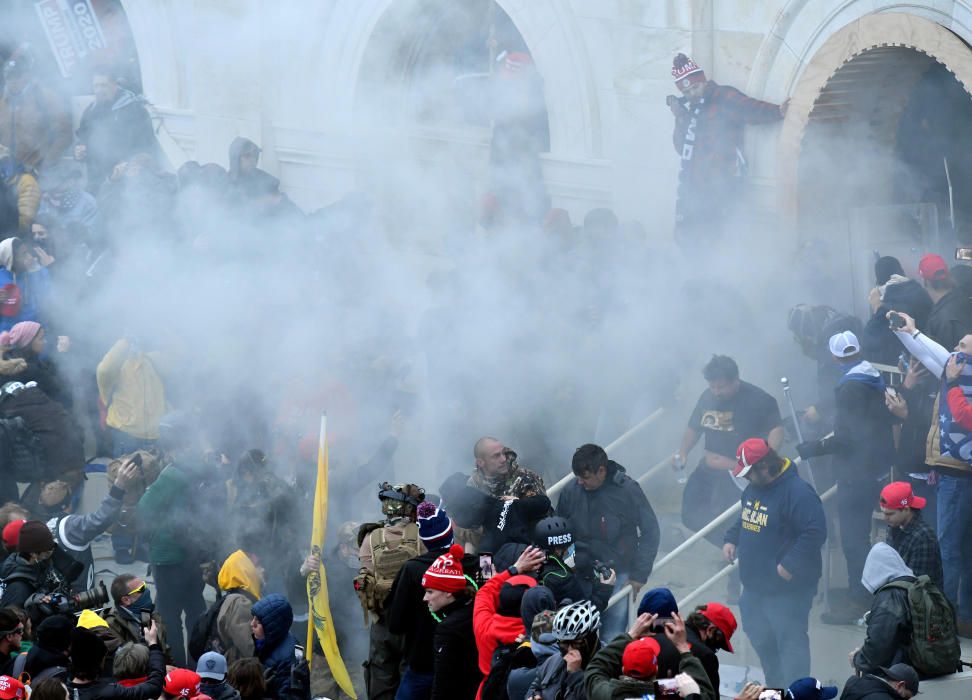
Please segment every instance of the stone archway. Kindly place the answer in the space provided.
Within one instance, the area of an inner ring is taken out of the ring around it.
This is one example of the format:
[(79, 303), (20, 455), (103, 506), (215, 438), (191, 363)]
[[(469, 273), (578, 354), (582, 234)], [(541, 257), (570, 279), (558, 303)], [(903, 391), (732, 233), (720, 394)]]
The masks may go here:
[[(582, 34), (570, 8), (554, 0), (496, 0), (498, 4), (513, 21), (526, 43), (543, 79), (550, 124), (551, 153), (567, 159), (588, 159), (601, 157), (603, 152), (602, 119), (595, 81)], [(354, 120), (354, 108), (358, 77), (375, 28), (397, 0), (363, 0), (353, 3), (338, 3), (328, 23), (316, 64), (330, 68), (322, 78), (321, 92), (329, 102), (320, 106), (330, 114), (334, 133), (349, 133)]]
[[(910, 14), (888, 12), (863, 16), (845, 26), (827, 38), (806, 64), (792, 90), (790, 109), (781, 131), (778, 149), (778, 165), (777, 174), (779, 201), (784, 223), (795, 231), (799, 209), (799, 163), (806, 130), (817, 102), (839, 70), (867, 52), (895, 47), (910, 50), (926, 56), (947, 68), (968, 92), (972, 86), (972, 52), (962, 39), (936, 22)], [(876, 76), (889, 66), (876, 60), (870, 67)], [(900, 105), (888, 104), (889, 110)], [(905, 99), (903, 90), (897, 95)], [(895, 52), (884, 52), (888, 57)]]

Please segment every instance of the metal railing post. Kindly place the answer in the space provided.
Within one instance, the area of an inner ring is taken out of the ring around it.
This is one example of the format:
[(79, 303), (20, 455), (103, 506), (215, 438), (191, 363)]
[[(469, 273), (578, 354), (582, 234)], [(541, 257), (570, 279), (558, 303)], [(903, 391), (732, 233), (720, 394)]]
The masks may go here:
[[(609, 453), (618, 448), (633, 436), (652, 423), (656, 420), (663, 414), (665, 409), (663, 407), (659, 407), (636, 425), (631, 428), (605, 447), (605, 452)], [(547, 495), (552, 498), (557, 494), (569, 483), (576, 477), (572, 473), (570, 472), (547, 489)]]

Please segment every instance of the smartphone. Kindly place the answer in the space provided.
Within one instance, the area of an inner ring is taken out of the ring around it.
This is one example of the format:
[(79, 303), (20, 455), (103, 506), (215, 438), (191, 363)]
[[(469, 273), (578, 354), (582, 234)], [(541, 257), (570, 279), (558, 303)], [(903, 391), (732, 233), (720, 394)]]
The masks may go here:
[(134, 453), (130, 459), (131, 463), (140, 468), (143, 466), (143, 462), (142, 457), (140, 453)]
[(783, 700), (784, 694), (784, 689), (766, 688), (759, 694), (759, 700)]
[(140, 623), (142, 627), (147, 629), (151, 627), (152, 623), (151, 613), (147, 611), (141, 611), (140, 616)]
[(675, 679), (660, 679), (655, 681), (655, 698), (666, 697), (679, 697), (677, 682)]
[(957, 247), (955, 253), (955, 259), (958, 260), (968, 261), (972, 261), (972, 248), (966, 247)]
[(493, 577), (494, 573), (494, 569), (492, 559), (492, 553), (484, 552), (479, 554), (479, 562), (480, 570), (483, 580), (487, 580)]
[(908, 372), (910, 363), (910, 354), (906, 352), (899, 353), (899, 362), (904, 372)]
[(904, 327), (905, 323), (904, 317), (900, 314), (892, 311), (889, 315), (890, 324), (891, 328), (896, 329), (900, 329)]
[(898, 395), (898, 390), (891, 386), (887, 386), (886, 391), (889, 395), (893, 397), (897, 397)]

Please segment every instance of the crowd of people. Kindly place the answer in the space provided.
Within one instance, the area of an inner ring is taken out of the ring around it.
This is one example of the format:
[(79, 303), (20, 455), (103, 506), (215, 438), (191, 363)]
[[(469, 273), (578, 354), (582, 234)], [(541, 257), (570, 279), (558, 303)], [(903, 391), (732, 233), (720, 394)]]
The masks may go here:
[[(167, 173), (146, 104), (107, 66), (92, 71), (93, 100), (73, 129), (70, 113), (37, 73), (29, 50), (17, 49), (5, 60), (0, 115), (0, 349), (0, 519), (4, 548), (0, 571), (0, 700), (80, 698), (258, 700), (342, 695), (320, 638), (305, 650), (297, 641), (307, 627), (306, 578), (324, 564), (339, 645), (369, 699), (484, 698), (624, 698), (650, 695), (712, 700), (720, 695), (719, 651), (730, 653), (739, 627), (758, 654), (767, 682), (739, 689), (742, 700), (758, 700), (776, 688), (794, 700), (836, 698), (838, 690), (810, 676), (809, 615), (824, 572), (821, 550), (833, 525), (820, 496), (836, 484), (836, 522), (847, 570), (847, 589), (833, 590), (823, 622), (846, 625), (868, 615), (843, 699), (912, 698), (922, 680), (960, 669), (958, 637), (972, 637), (972, 365), (972, 276), (932, 253), (921, 258), (914, 281), (895, 258), (878, 259), (867, 322), (825, 306), (797, 306), (788, 322), (804, 354), (817, 363), (819, 399), (799, 417), (806, 439), (795, 447), (807, 472), (783, 455), (786, 432), (777, 402), (768, 392), (742, 379), (735, 359), (715, 354), (702, 371), (706, 382), (672, 462), (680, 470), (700, 440), (705, 452), (685, 483), (680, 515), (687, 530), (698, 531), (738, 500), (741, 515), (707, 535), (737, 567), (725, 602), (711, 601), (680, 612), (673, 592), (651, 580), (662, 532), (642, 486), (597, 443), (569, 443), (547, 431), (538, 441), (554, 463), (567, 454), (573, 478), (554, 498), (547, 493), (544, 470), (529, 470), (503, 440), (485, 435), (472, 444), (473, 467), (436, 478), (436, 489), (388, 481), (411, 400), (394, 386), (403, 369), (378, 356), (340, 360), (370, 364), (356, 390), (392, 417), (340, 425), (334, 439), (363, 444), (369, 459), (337, 458), (328, 513), (335, 535), (322, 555), (308, 553), (317, 397), (351, 394), (339, 381), (295, 387), (269, 428), (261, 394), (207, 366), (208, 338), (195, 338), (194, 359), (161, 343), (149, 302), (138, 320), (98, 301), (149, 268), (159, 240), (180, 248), (189, 277), (210, 271), (200, 261), (237, 255), (228, 229), (260, 230), (263, 247), (290, 247), (308, 220), (260, 165), (261, 148), (242, 136), (229, 143), (228, 167), (190, 161)], [(710, 82), (695, 62), (680, 54), (672, 71), (682, 95), (671, 102), (685, 187), (731, 188), (706, 157), (707, 120), (729, 119), (726, 138), (740, 140), (744, 124), (779, 120), (787, 111)], [(454, 406), (458, 345), (429, 352), (428, 390), (454, 440), (469, 442), (468, 417)], [(107, 533), (118, 565), (149, 564), (147, 576), (120, 573), (106, 586), (96, 578), (92, 543)], [(78, 513), (92, 457), (104, 457), (109, 488), (96, 510)], [(611, 278), (600, 259), (579, 261), (572, 271), (586, 271), (606, 307)], [(583, 232), (609, 238), (622, 230), (613, 212), (596, 209)], [(355, 226), (361, 204), (352, 200), (318, 218), (332, 227)], [(589, 441), (602, 423), (627, 424), (585, 405)], [(432, 307), (423, 327), (449, 326), (456, 310)], [(871, 545), (874, 508), (885, 514), (887, 541)], [(628, 586), (639, 613), (630, 625), (626, 601), (611, 606), (612, 595)], [(351, 503), (350, 496), (377, 481), (378, 504)], [(556, 209), (543, 222), (548, 231), (575, 234)], [(709, 210), (680, 218), (681, 236), (691, 236)], [(189, 319), (195, 300), (174, 299), (171, 288), (164, 297)], [(337, 260), (325, 268), (339, 281), (351, 276)], [(271, 348), (294, 340), (275, 327)], [(117, 312), (96, 318), (78, 311), (86, 307)], [(362, 636), (354, 604), (359, 603), (368, 632)], [(639, 392), (629, 390), (624, 407), (631, 410)], [(218, 345), (229, 356), (237, 350), (230, 339)], [(377, 505), (381, 520), (360, 522)]]

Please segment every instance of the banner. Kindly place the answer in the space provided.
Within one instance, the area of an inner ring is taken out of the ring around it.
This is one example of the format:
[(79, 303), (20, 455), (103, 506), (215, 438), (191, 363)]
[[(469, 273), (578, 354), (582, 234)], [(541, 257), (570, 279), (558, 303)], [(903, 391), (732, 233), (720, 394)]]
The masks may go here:
[(81, 64), (88, 60), (93, 53), (106, 48), (106, 42), (98, 19), (89, 0), (36, 0), (35, 9), (63, 77), (70, 78)]
[(317, 556), (321, 563), (318, 571), (312, 571), (307, 578), (307, 588), (309, 611), (306, 656), (309, 665), (313, 663), (314, 635), (315, 629), (333, 677), (343, 691), (355, 700), (356, 696), (347, 670), (339, 651), (330, 610), (323, 554), (326, 534), (328, 498), (328, 455), (326, 435), (326, 416), (322, 414), (320, 428), (318, 454), (318, 466), (314, 502), (311, 553)]

